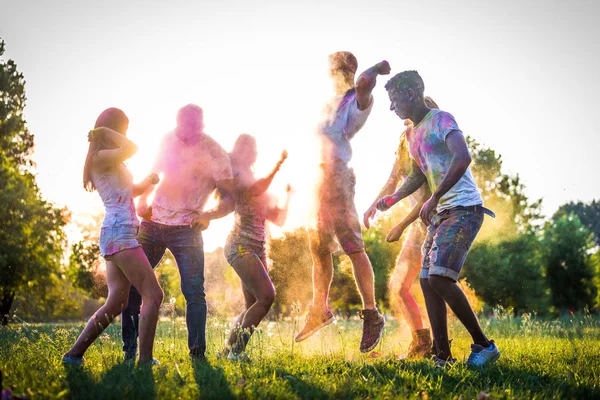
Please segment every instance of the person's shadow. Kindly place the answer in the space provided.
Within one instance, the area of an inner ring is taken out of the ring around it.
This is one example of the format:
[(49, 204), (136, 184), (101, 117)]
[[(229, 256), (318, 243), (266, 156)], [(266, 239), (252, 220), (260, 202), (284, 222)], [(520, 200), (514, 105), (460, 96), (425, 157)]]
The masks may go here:
[(85, 367), (65, 365), (66, 379), (66, 383), (69, 390), (69, 398), (74, 399), (154, 399), (156, 396), (152, 367), (149, 365), (139, 366), (135, 366), (131, 363), (120, 363), (110, 368), (97, 382), (93, 377), (91, 373)]
[(193, 361), (192, 364), (194, 372), (194, 377), (200, 390), (200, 398), (221, 399), (235, 399), (236, 397), (231, 390), (229, 383), (221, 367), (213, 366), (207, 361)]

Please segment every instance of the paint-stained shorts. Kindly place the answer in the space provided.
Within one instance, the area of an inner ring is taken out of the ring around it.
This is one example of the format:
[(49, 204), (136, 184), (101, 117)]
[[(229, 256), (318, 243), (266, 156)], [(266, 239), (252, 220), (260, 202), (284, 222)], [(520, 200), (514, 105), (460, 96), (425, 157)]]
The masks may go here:
[(233, 266), (234, 262), (240, 258), (247, 255), (255, 255), (262, 262), (265, 269), (267, 265), (266, 258), (266, 249), (265, 242), (256, 240), (250, 238), (230, 235), (227, 239), (224, 249), (224, 255), (228, 263)]
[(318, 191), (317, 229), (311, 230), (310, 237), (311, 249), (319, 253), (329, 252), (334, 253), (338, 248), (335, 238), (346, 254), (361, 252), (365, 249), (358, 216), (354, 203), (356, 178), (352, 169), (344, 166), (324, 169), (324, 177)]
[(119, 225), (117, 226), (101, 228), (101, 232), (99, 241), (100, 253), (105, 258), (124, 250), (140, 247), (140, 245), (136, 238), (140, 226), (132, 225)]
[(422, 247), (422, 253), (423, 257), (420, 278), (425, 279), (430, 275), (435, 275), (447, 277), (456, 281), (472, 244), (483, 223), (484, 214), (482, 210), (473, 211), (453, 208), (441, 212), (434, 216), (432, 223), (429, 227), (426, 239)]

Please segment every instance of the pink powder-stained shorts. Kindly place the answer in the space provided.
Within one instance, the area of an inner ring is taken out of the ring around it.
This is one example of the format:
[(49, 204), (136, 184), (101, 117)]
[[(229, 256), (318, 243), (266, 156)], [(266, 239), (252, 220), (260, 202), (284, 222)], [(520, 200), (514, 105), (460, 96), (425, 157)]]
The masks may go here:
[(101, 228), (101, 232), (99, 241), (100, 253), (105, 258), (124, 250), (140, 247), (140, 245), (136, 238), (139, 227), (135, 225), (120, 225), (118, 226)]

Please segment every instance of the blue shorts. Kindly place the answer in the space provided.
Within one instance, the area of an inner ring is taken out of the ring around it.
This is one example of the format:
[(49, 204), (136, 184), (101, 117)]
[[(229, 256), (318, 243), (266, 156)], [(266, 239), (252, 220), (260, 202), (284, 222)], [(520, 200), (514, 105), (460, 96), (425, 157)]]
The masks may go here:
[(105, 258), (124, 250), (141, 247), (136, 238), (139, 227), (135, 225), (119, 225), (117, 226), (101, 228), (101, 232), (99, 241), (100, 253)]
[(431, 224), (428, 228), (427, 236), (422, 247), (423, 260), (420, 278), (425, 280), (431, 275), (435, 275), (447, 277), (457, 281), (464, 262), (472, 244), (483, 223), (484, 213), (482, 207), (476, 211), (453, 208), (441, 212), (434, 216)]

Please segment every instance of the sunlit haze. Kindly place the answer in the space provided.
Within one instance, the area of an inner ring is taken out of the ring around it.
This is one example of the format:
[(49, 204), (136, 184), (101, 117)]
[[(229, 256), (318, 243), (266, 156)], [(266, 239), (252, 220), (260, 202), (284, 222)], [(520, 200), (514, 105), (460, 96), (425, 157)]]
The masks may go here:
[[(38, 182), (45, 197), (78, 213), (102, 208), (98, 193), (86, 193), (82, 187), (82, 169), (88, 145), (86, 137), (100, 111), (111, 106), (122, 108), (130, 118), (129, 136), (141, 149), (128, 165), (138, 180), (147, 174), (162, 136), (174, 127), (177, 109), (191, 102), (204, 108), (206, 131), (228, 151), (239, 133), (250, 133), (258, 138), (257, 177), (269, 172), (285, 148), (290, 155), (272, 186), (272, 193), (283, 197), (285, 184), (290, 182), (295, 189), (285, 230), (304, 225), (311, 198), (313, 168), (319, 156), (312, 136), (323, 103), (332, 92), (327, 72), (327, 55), (338, 50), (352, 51), (359, 60), (359, 72), (384, 59), (389, 60), (393, 74), (408, 69), (417, 69), (425, 81), (425, 93), (435, 99), (442, 109), (453, 114), (463, 132), (502, 154), (505, 172), (521, 175), (529, 197), (544, 198), (544, 212), (549, 215), (565, 202), (598, 198), (598, 153), (600, 138), (593, 114), (599, 105), (598, 48), (600, 3), (593, 1), (311, 1), (101, 1), (0, 1), (0, 35), (6, 42), (5, 58), (13, 59), (25, 77), (28, 100), (25, 115), (30, 131), (35, 135)], [(357, 176), (356, 205), (361, 216), (388, 177), (403, 124), (389, 109), (389, 101), (383, 86), (389, 77), (380, 77), (374, 93), (375, 105), (367, 123), (352, 141), (354, 153), (352, 164)], [(204, 236), (207, 251), (223, 245), (232, 223), (231, 216), (213, 223)]]

